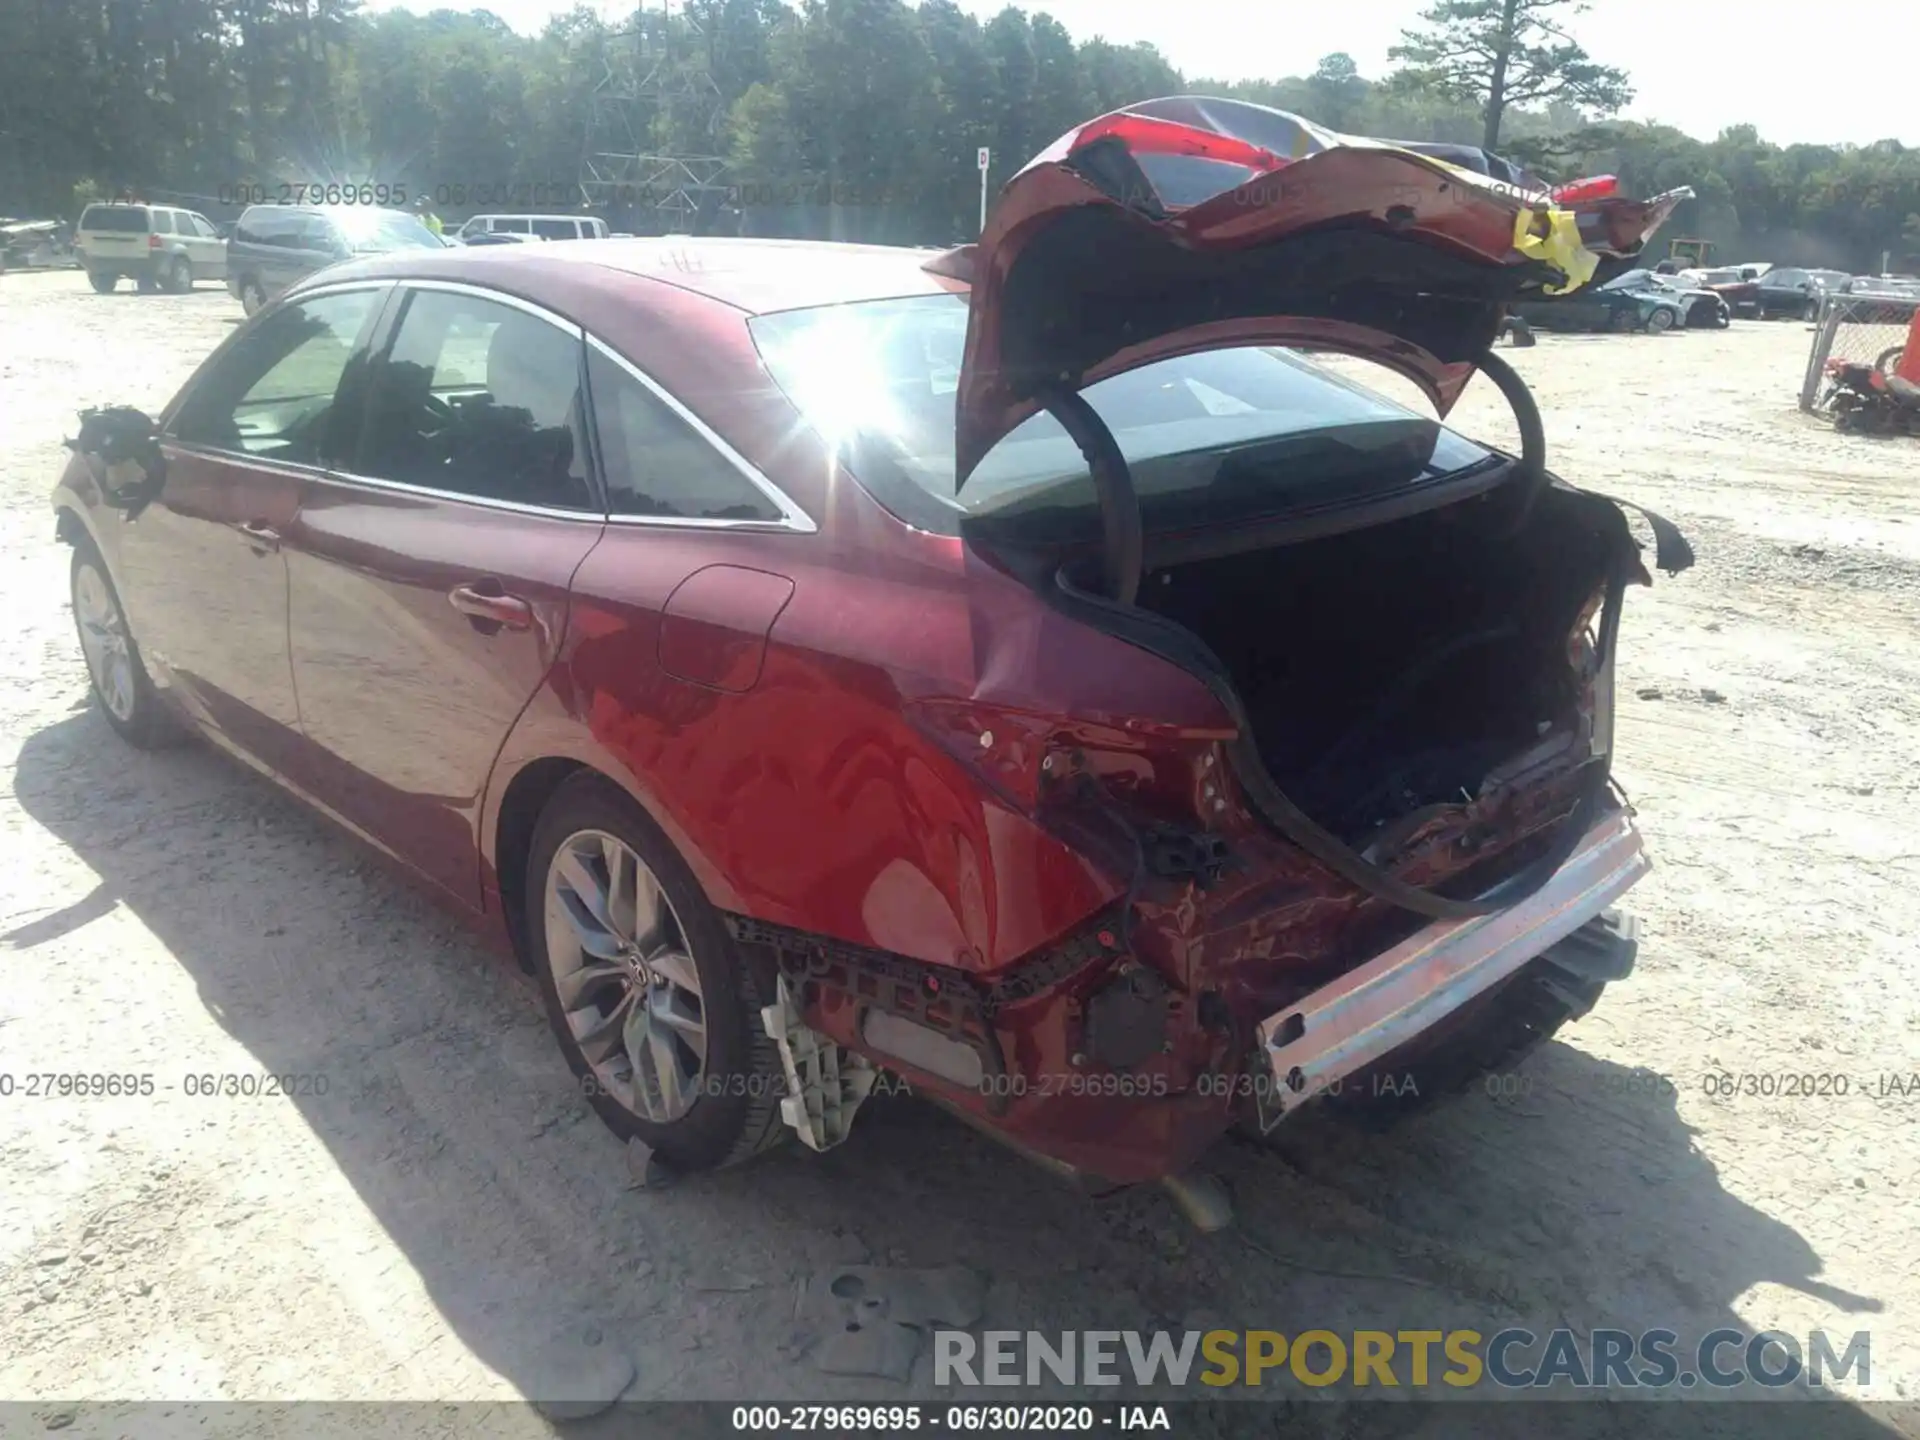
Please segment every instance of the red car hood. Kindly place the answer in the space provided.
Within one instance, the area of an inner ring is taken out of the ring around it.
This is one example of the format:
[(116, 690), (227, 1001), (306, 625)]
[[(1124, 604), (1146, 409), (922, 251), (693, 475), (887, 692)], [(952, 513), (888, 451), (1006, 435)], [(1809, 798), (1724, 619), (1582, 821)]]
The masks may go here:
[(1235, 101), (1184, 97), (1151, 101), (1093, 120), (1055, 143), (1007, 182), (979, 242), (936, 257), (926, 268), (971, 286), (969, 326), (957, 396), (956, 474), (961, 485), (997, 441), (1042, 407), (1054, 387), (1082, 388), (1115, 374), (1181, 353), (1252, 344), (1290, 344), (1347, 351), (1386, 364), (1416, 381), (1444, 416), (1495, 338), (1506, 303), (1529, 293), (1561, 293), (1621, 273), (1688, 190), (1641, 202), (1617, 196), (1609, 180), (1562, 187), (1563, 199), (1506, 161), (1464, 147), (1420, 146), (1338, 135), (1286, 113)]

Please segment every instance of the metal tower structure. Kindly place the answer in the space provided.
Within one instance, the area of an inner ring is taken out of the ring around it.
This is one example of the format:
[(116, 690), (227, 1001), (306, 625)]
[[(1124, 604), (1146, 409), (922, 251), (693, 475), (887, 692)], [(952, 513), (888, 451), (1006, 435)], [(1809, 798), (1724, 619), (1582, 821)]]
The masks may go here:
[(718, 152), (724, 127), (724, 100), (711, 74), (697, 61), (703, 36), (697, 17), (685, 6), (676, 11), (671, 0), (660, 0), (657, 10), (643, 0), (630, 14), (628, 26), (611, 37), (605, 73), (593, 92), (579, 183), (584, 204), (628, 213), (634, 230), (652, 233), (689, 232), (700, 214), (712, 211), (725, 198), (728, 160)]

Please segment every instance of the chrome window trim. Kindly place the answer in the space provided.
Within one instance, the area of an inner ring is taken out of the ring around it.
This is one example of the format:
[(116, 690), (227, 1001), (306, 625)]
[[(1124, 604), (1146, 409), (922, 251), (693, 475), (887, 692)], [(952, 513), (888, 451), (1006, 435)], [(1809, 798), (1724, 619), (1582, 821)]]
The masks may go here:
[[(531, 505), (395, 481), (345, 470), (291, 463), (178, 438), (168, 428), (159, 438), (181, 450), (282, 472), (296, 478), (333, 481), (376, 491), (475, 505), (482, 508), (573, 521), (678, 529), (813, 534), (819, 530), (811, 516), (658, 382), (581, 325), (537, 303), (503, 291), (467, 283), (433, 279), (371, 278), (327, 282), (276, 297), (271, 310), (336, 293), (397, 289), (442, 291), (503, 304), (539, 318), (594, 348), (632, 377), (685, 423), (782, 513), (779, 520), (614, 515), (610, 510), (573, 510)], [(177, 400), (175, 414), (201, 379), (198, 375)]]
[(555, 519), (604, 525), (607, 517), (597, 508), (575, 510), (526, 504), (367, 476), (343, 469), (326, 469), (318, 472), (314, 478), (369, 490), (439, 501), (450, 501), (488, 509)]
[(164, 432), (159, 438), (161, 446), (185, 454), (220, 461), (235, 463), (297, 479), (323, 478), (328, 472), (322, 467), (280, 460), (243, 451), (237, 451), (180, 439)]
[(740, 529), (766, 532), (817, 533), (818, 528), (811, 516), (719, 435), (660, 384), (607, 343), (588, 332), (587, 343), (628, 374), (686, 424), (781, 512), (782, 518), (776, 521), (620, 515), (608, 511), (609, 524), (700, 529)]

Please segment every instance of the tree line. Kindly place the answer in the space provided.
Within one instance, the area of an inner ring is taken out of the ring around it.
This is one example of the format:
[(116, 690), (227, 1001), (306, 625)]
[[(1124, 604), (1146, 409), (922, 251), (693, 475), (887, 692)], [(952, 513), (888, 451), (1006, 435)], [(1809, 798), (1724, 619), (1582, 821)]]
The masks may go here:
[[(1690, 184), (1698, 193), (1666, 231), (1715, 241), (1725, 256), (1863, 270), (1914, 264), (1920, 249), (1920, 151), (1889, 140), (1866, 146), (1766, 142), (1748, 125), (1704, 141), (1667, 126), (1609, 120), (1632, 96), (1629, 76), (1592, 60), (1565, 32), (1574, 0), (1437, 0), (1395, 50), (1392, 73), (1368, 79), (1347, 55), (1327, 55), (1310, 74), (1233, 84), (1182, 75), (1153, 47), (1074, 38), (1051, 16), (1008, 8), (983, 23), (948, 0), (688, 0), (614, 27), (585, 7), (554, 17), (538, 35), (518, 35), (486, 10), (361, 13), (353, 0), (0, 0), (0, 213), (74, 215), (87, 200), (128, 191), (231, 215), (255, 186), (343, 184), (407, 189), (453, 212), (573, 200), (587, 153), (648, 150), (725, 158), (741, 229), (935, 245), (971, 237), (978, 223), (977, 149), (991, 149), (994, 184), (1080, 120), (1137, 100), (1177, 93), (1225, 94), (1276, 106), (1354, 134), (1490, 145), (1553, 180), (1609, 172), (1640, 193)], [(648, 75), (664, 103), (611, 103), (606, 82)], [(661, 216), (608, 190), (618, 229), (660, 228)]]

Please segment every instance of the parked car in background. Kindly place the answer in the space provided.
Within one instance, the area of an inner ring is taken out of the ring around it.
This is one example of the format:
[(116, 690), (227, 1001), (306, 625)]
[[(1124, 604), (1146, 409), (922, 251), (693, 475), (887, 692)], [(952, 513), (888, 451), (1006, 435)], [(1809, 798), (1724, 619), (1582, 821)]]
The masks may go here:
[(1760, 315), (1759, 278), (1748, 266), (1746, 270), (1727, 267), (1723, 268), (1680, 272), (1679, 279), (1684, 283), (1713, 291), (1724, 300), (1735, 317), (1752, 318)]
[(1840, 293), (1872, 297), (1877, 296), (1898, 299), (1912, 298), (1920, 295), (1920, 277), (1897, 275), (1854, 276), (1844, 283)]
[(504, 214), (478, 215), (463, 223), (456, 235), (463, 240), (477, 234), (503, 233), (524, 235), (543, 240), (610, 238), (607, 222), (597, 217), (572, 215)]
[(333, 207), (257, 205), (244, 211), (226, 245), (226, 276), (228, 287), (249, 315), (288, 286), (319, 269), (354, 256), (410, 249), (444, 249), (446, 244), (416, 217), (403, 211), (354, 206)]
[(1682, 307), (1682, 323), (1689, 328), (1726, 328), (1731, 322), (1731, 311), (1722, 297), (1712, 290), (1688, 286), (1671, 276), (1644, 269), (1627, 272), (1604, 286), (1604, 290), (1647, 295), (1676, 302)]
[(8, 218), (0, 220), (0, 269), (54, 268), (74, 263), (76, 256), (71, 228), (62, 220), (21, 220)]
[(1685, 326), (1689, 303), (1675, 294), (1651, 288), (1619, 289), (1611, 283), (1595, 289), (1578, 291), (1570, 295), (1525, 300), (1513, 307), (1513, 314), (1539, 329), (1565, 331), (1661, 332)]
[(1784, 317), (1811, 320), (1817, 318), (1824, 298), (1850, 278), (1844, 272), (1778, 267), (1769, 270), (1758, 282), (1759, 313), (1764, 318)]
[(184, 293), (198, 280), (224, 277), (226, 253), (212, 222), (197, 212), (175, 207), (137, 203), (89, 204), (81, 214), (76, 231), (76, 246), (93, 289), (103, 294), (113, 291), (122, 277), (131, 277), (142, 294), (164, 289)]

